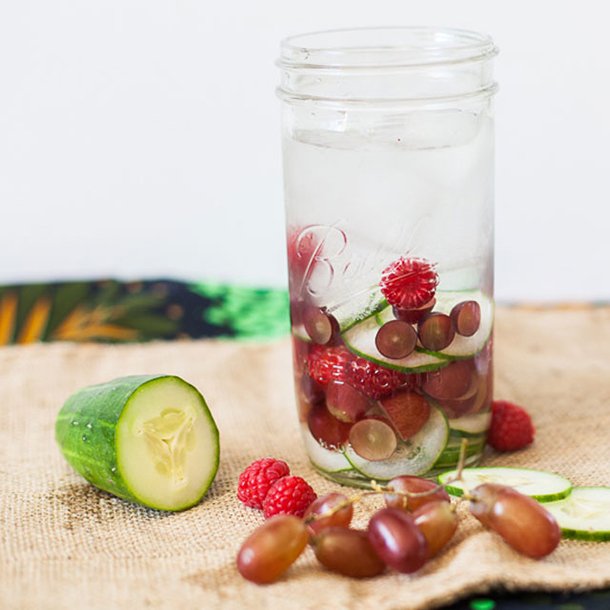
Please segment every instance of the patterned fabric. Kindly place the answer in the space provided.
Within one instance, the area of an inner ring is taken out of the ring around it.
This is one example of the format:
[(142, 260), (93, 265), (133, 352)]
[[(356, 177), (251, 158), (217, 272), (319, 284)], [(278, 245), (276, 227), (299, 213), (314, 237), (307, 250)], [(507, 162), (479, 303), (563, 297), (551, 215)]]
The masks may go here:
[(41, 341), (67, 341), (128, 342), (161, 339), (216, 337), (247, 339), (266, 339), (283, 335), (289, 331), (287, 292), (283, 290), (246, 288), (231, 286), (197, 283), (193, 284), (167, 280), (144, 281), (123, 283), (110, 280), (106, 281), (21, 285), (0, 287), (0, 345), (16, 343), (23, 344)]
[[(240, 339), (270, 339), (287, 334), (289, 330), (288, 297), (285, 290), (249, 288), (207, 283), (188, 283), (169, 280), (127, 282), (103, 281), (16, 285), (0, 287), (0, 345), (32, 343), (42, 341), (63, 341), (130, 342), (163, 339), (218, 337)], [(610, 589), (573, 595), (536, 593), (506, 594), (472, 598), (447, 607), (453, 610), (610, 610)]]

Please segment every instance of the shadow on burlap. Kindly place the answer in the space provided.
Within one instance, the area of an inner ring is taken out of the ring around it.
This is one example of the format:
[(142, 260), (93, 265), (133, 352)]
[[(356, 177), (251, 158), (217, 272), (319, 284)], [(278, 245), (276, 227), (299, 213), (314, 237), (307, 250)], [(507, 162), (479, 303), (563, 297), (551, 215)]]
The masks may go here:
[[(57, 344), (0, 349), (0, 521), (3, 529), (0, 550), (0, 608), (177, 608), (186, 609), (237, 608), (430, 608), (495, 587), (511, 589), (576, 590), (610, 585), (610, 544), (566, 541), (547, 559), (537, 562), (517, 555), (460, 509), (460, 530), (446, 551), (414, 576), (389, 574), (367, 581), (350, 580), (322, 571), (309, 550), (279, 583), (261, 588), (241, 580), (233, 564), (240, 542), (263, 520), (260, 513), (242, 506), (235, 498), (236, 479), (243, 467), (256, 458), (270, 454), (288, 461), (294, 473), (307, 477), (320, 495), (338, 487), (318, 476), (309, 465), (300, 441), (292, 397), (289, 342), (270, 344), (202, 341), (116, 346)], [(53, 440), (54, 417), (67, 396), (80, 387), (128, 374), (159, 372), (179, 374), (203, 390), (221, 431), (221, 465), (213, 487), (200, 505), (181, 514), (165, 514), (132, 505), (93, 489), (67, 467)], [(534, 447), (511, 455), (486, 455), (488, 465), (522, 465), (561, 472), (578, 485), (610, 485), (610, 308), (592, 310), (552, 311), (499, 310), (496, 329), (496, 396), (527, 405), (534, 417), (538, 433)], [(357, 509), (361, 526), (379, 500)]]

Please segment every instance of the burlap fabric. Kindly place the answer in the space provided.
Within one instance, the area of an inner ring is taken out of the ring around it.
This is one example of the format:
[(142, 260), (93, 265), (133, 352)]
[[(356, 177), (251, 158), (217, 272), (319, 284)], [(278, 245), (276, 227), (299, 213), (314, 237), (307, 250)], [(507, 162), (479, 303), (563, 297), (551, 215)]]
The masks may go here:
[[(288, 460), (294, 473), (306, 476), (320, 494), (338, 487), (316, 475), (309, 465), (299, 438), (292, 394), (288, 341), (271, 344), (202, 341), (113, 346), (59, 344), (6, 348), (0, 352), (0, 519), (3, 540), (0, 549), (0, 607), (5, 608), (178, 608), (183, 609), (240, 608), (432, 608), (462, 596), (500, 586), (512, 589), (574, 590), (610, 585), (610, 543), (564, 542), (547, 560), (536, 562), (517, 555), (463, 512), (459, 532), (445, 553), (412, 577), (390, 573), (369, 581), (355, 581), (322, 571), (309, 550), (280, 582), (263, 588), (247, 583), (237, 574), (233, 559), (242, 540), (262, 521), (261, 513), (244, 507), (234, 497), (238, 472), (253, 459), (270, 454)], [(70, 470), (53, 443), (54, 417), (67, 395), (82, 386), (129, 373), (175, 372), (198, 386), (206, 396), (221, 431), (221, 465), (216, 481), (202, 504), (182, 514), (164, 514), (138, 507), (95, 490)], [(610, 483), (610, 309), (566, 311), (500, 310), (496, 319), (496, 396), (528, 405), (539, 431), (534, 447), (512, 455), (488, 455), (486, 464), (523, 465), (559, 471), (579, 485)], [(361, 525), (375, 503), (358, 510)]]

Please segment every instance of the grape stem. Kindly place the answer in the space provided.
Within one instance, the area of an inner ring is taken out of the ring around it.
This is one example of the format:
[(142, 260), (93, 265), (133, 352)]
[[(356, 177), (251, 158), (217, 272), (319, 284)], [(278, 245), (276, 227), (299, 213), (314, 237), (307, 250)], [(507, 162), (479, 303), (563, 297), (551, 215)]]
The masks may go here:
[(457, 481), (462, 481), (464, 488), (464, 492), (461, 498), (471, 501), (472, 497), (463, 480), (463, 470), (465, 466), (466, 453), (469, 442), (467, 438), (462, 438), (460, 447), (460, 451), (456, 475), (444, 483), (439, 483), (434, 487), (429, 490), (418, 492), (399, 491), (390, 486), (382, 486), (374, 480), (370, 481), (371, 490), (358, 493), (333, 507), (326, 512), (316, 515), (311, 515), (304, 520), (306, 525), (314, 521), (329, 517), (346, 507), (360, 502), (364, 497), (390, 493), (408, 498), (419, 498), (429, 496), (434, 494), (441, 490), (445, 489), (448, 485)]

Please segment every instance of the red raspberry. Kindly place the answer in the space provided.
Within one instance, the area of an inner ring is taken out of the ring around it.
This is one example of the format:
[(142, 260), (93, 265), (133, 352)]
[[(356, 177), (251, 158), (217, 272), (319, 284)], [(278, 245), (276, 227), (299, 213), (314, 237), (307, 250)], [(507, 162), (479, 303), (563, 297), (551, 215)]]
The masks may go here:
[(349, 351), (345, 348), (341, 346), (337, 347), (328, 347), (316, 345), (312, 346), (308, 356), (308, 368), (310, 376), (321, 385), (327, 385), (331, 380), (342, 381), (345, 379), (346, 366), (352, 357)]
[(406, 374), (379, 366), (363, 358), (353, 356), (347, 365), (347, 381), (355, 388), (371, 398), (378, 399), (388, 395), (408, 383), (408, 378)]
[(401, 257), (383, 270), (380, 283), (381, 291), (390, 305), (407, 310), (420, 308), (431, 300), (434, 296), (438, 280), (438, 276), (432, 264), (425, 259), (417, 258), (405, 258)]
[(488, 443), (495, 449), (499, 451), (513, 451), (524, 447), (532, 443), (534, 439), (535, 429), (528, 413), (521, 407), (509, 402), (497, 400), (492, 402), (492, 418), (488, 438)]
[(288, 514), (302, 517), (309, 505), (318, 497), (311, 486), (302, 478), (298, 476), (285, 476), (274, 483), (269, 490), (263, 504), (263, 508), (265, 519), (277, 514)]
[(248, 506), (253, 508), (262, 509), (264, 500), (271, 486), (279, 479), (288, 475), (290, 471), (288, 465), (283, 461), (268, 457), (253, 461), (239, 476), (237, 493), (238, 499)]

